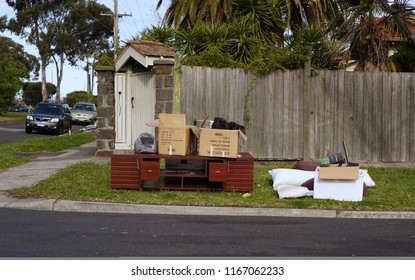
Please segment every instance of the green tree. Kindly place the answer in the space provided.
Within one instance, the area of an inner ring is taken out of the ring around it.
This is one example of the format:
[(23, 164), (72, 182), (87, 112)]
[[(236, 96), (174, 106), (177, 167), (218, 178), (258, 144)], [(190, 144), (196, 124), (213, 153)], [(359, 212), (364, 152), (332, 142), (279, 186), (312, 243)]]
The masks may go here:
[(415, 43), (409, 40), (404, 42), (401, 46), (399, 46), (395, 54), (391, 56), (391, 60), (398, 66), (398, 70), (402, 72), (415, 72)]
[(233, 7), (233, 20), (221, 24), (199, 23), (190, 28), (180, 28), (174, 32), (175, 38), (169, 41), (179, 42), (177, 49), (181, 52), (184, 65), (200, 66), (242, 68), (261, 73), (273, 70), (294, 69), (303, 68), (305, 61), (311, 60), (314, 69), (338, 69), (343, 55), (343, 50), (339, 44), (329, 40), (327, 30), (313, 25), (309, 28), (300, 27), (295, 32), (296, 36), (282, 36), (288, 25), (283, 19), (286, 14), (285, 1), (279, 0), (258, 1), (254, 0), (236, 0)]
[(6, 29), (7, 25), (7, 17), (5, 16), (1, 16), (0, 19), (0, 31), (2, 32)]
[[(209, 60), (209, 54), (223, 55), (225, 62), (229, 54), (234, 61), (245, 64), (247, 68), (263, 71), (275, 69), (299, 67), (307, 60), (311, 60), (313, 69), (338, 69), (344, 66), (344, 61), (351, 59), (358, 60), (357, 70), (369, 71), (380, 70), (389, 70), (388, 48), (383, 37), (386, 30), (392, 31), (401, 30), (406, 37), (411, 36), (408, 18), (414, 17), (413, 12), (414, 8), (408, 5), (408, 0), (395, 0), (391, 5), (384, 0), (318, 0), (314, 1), (302, 0), (234, 0), (230, 8), (229, 16), (212, 25), (203, 15), (207, 13), (202, 7), (218, 1), (200, 0), (196, 1), (172, 1), (164, 19), (166, 24), (177, 27), (175, 38), (180, 43), (178, 48), (185, 59), (182, 63), (201, 64), (201, 58), (194, 57), (203, 54), (207, 64), (225, 65), (212, 58)], [(351, 43), (348, 55), (339, 42)], [(216, 40), (215, 33), (223, 27), (222, 40)], [(267, 53), (272, 52), (273, 62), (267, 57)], [(290, 57), (292, 62), (287, 61), (282, 55)], [(206, 51), (213, 46), (216, 48), (212, 51)], [(402, 18), (405, 24), (402, 28)], [(200, 7), (196, 12), (195, 7)], [(231, 62), (228, 66), (233, 67)], [(164, 1), (160, 0), (159, 5)]]
[[(44, 101), (42, 93), (42, 82), (27, 82), (23, 85), (22, 92), (22, 97), (26, 104), (30, 104), (30, 105), (34, 106), (38, 103)], [(48, 94), (48, 100), (53, 97), (53, 96), (56, 92), (56, 85), (55, 85), (51, 83), (47, 83), (46, 86)]]
[(226, 48), (226, 42), (228, 38), (228, 25), (219, 25), (203, 23), (200, 23), (189, 29), (180, 29), (176, 31), (176, 35), (177, 43), (178, 48), (184, 57), (190, 55), (195, 55), (213, 47), (223, 50)]
[(328, 39), (331, 38), (327, 35), (329, 31), (325, 28), (314, 25), (312, 25), (306, 28), (302, 28), (296, 32), (297, 36), (293, 37), (289, 40), (288, 44), (291, 49), (292, 55), (299, 57), (304, 57), (301, 61), (302, 66), (306, 59), (310, 61), (312, 69), (320, 69), (337, 70), (341, 68), (346, 55), (346, 47), (339, 42)]
[(60, 85), (63, 75), (63, 64), (67, 60), (74, 64), (80, 59), (84, 59), (87, 55), (92, 55), (95, 49), (108, 48), (108, 42), (106, 39), (112, 34), (112, 20), (107, 17), (101, 17), (100, 13), (108, 13), (112, 11), (105, 6), (96, 3), (96, 1), (74, 0), (48, 1), (28, 0), (6, 0), (7, 4), (15, 10), (15, 17), (10, 20), (8, 24), (9, 30), (26, 39), (28, 43), (36, 46), (39, 52), (41, 64), (42, 90), (43, 99), (47, 101), (48, 95), (46, 84), (46, 67), (52, 60), (55, 64), (57, 72), (57, 99), (60, 100)]
[(97, 96), (92, 96), (92, 97), (85, 91), (74, 91), (68, 94), (67, 94), (64, 100), (64, 102), (68, 104), (71, 108), (72, 107), (78, 102), (91, 102), (96, 104), (97, 102)]
[(113, 34), (113, 18), (101, 15), (111, 13), (110, 9), (104, 5), (91, 1), (82, 0), (72, 8), (64, 25), (64, 30), (62, 38), (64, 38), (58, 46), (59, 53), (63, 54), (72, 66), (79, 66), (80, 60), (87, 64), (83, 68), (87, 73), (87, 92), (92, 96), (92, 86), (95, 72), (93, 71), (91, 66), (96, 64), (100, 57), (113, 56), (112, 46), (109, 39)]
[(283, 17), (286, 13), (287, 9), (284, 0), (268, 0), (264, 1), (252, 0), (237, 0), (234, 5), (234, 15), (233, 22), (235, 25), (235, 21), (243, 21), (245, 25), (250, 25), (252, 30), (251, 35), (255, 38), (268, 45), (277, 43), (282, 41), (283, 34), (286, 29), (287, 25)]
[(220, 68), (243, 68), (246, 66), (242, 63), (239, 63), (232, 58), (228, 53), (222, 51), (222, 50), (215, 46), (207, 49), (196, 55), (192, 55), (186, 56), (183, 60), (183, 64), (190, 66), (200, 66)]
[(22, 45), (16, 43), (9, 38), (0, 36), (0, 109), (0, 113), (5, 111), (5, 109), (13, 103), (16, 95), (23, 85), (24, 80), (37, 77), (36, 75), (39, 65), (35, 57), (25, 52)]
[[(167, 25), (158, 25), (160, 26), (151, 25), (151, 27), (150, 28), (146, 28), (141, 34), (141, 39), (154, 41), (163, 43), (165, 46), (170, 47), (175, 47), (176, 44), (175, 39), (175, 29)], [(137, 40), (140, 38), (134, 37), (136, 38), (132, 38), (132, 40)]]
[(262, 42), (254, 35), (254, 26), (250, 24), (246, 18), (245, 19), (239, 20), (235, 19), (229, 26), (229, 34), (230, 32), (228, 43), (229, 51), (234, 60), (244, 63), (248, 63), (254, 55), (254, 51), (259, 49), (257, 48)]
[(225, 53), (229, 54), (236, 62), (248, 63), (248, 62), (262, 46), (272, 45), (282, 42), (282, 35), (286, 25), (282, 18), (285, 7), (281, 0), (269, 0), (265, 1), (249, 0), (239, 0), (234, 6), (233, 20), (229, 22), (219, 24), (215, 23), (200, 22), (189, 28), (178, 28), (175, 34), (179, 44), (178, 48), (184, 57), (197, 55), (203, 52), (207, 54), (206, 50), (214, 47)]

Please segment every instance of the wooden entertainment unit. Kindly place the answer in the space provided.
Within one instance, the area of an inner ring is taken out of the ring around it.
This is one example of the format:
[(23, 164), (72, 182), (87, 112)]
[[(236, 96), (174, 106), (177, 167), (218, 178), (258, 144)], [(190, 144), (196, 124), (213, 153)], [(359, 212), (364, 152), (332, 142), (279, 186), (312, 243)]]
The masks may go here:
[(131, 150), (114, 150), (111, 156), (111, 179), (110, 184), (111, 188), (117, 188), (147, 190), (156, 189), (179, 190), (206, 191), (228, 191), (249, 192), (253, 190), (254, 158), (248, 153), (241, 153), (240, 157), (236, 158), (228, 158), (204, 157), (193, 154), (185, 156), (176, 156), (142, 153), (137, 153)]

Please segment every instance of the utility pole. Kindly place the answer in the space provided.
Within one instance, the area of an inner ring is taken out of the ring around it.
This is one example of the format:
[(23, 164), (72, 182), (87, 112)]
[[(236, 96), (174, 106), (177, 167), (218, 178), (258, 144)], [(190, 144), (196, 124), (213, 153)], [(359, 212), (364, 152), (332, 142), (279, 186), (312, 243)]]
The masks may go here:
[(119, 18), (118, 9), (118, 0), (114, 0), (114, 60), (116, 57), (116, 52), (118, 48), (118, 22)]
[(114, 13), (112, 14), (107, 14), (103, 13), (100, 15), (105, 16), (113, 16), (114, 20), (114, 60), (115, 60), (117, 56), (116, 53), (117, 50), (119, 45), (118, 38), (118, 24), (119, 18), (123, 17), (124, 16), (132, 16), (132, 14), (119, 14), (118, 11), (118, 0), (114, 0)]

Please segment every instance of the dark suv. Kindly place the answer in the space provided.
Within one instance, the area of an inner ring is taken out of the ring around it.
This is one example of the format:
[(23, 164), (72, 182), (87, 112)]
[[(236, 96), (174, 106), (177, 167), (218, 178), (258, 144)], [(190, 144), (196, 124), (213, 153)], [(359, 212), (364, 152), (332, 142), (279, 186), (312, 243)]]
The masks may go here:
[(58, 103), (42, 102), (37, 104), (33, 112), (29, 114), (26, 118), (26, 133), (30, 133), (34, 130), (39, 131), (51, 132), (55, 133), (59, 135), (65, 132), (70, 132), (72, 127), (71, 120), (71, 113), (70, 109), (68, 105), (63, 103)]

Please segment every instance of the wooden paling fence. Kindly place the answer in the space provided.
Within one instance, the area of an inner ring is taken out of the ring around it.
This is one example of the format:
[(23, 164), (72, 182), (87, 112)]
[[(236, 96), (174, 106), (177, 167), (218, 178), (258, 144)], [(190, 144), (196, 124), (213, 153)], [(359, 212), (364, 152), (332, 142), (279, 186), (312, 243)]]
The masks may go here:
[(280, 71), (258, 76), (249, 73), (239, 69), (222, 69), (181, 66), (180, 101), (181, 111), (186, 114), (188, 120), (199, 120), (208, 115), (210, 120), (217, 116), (244, 125), (247, 130), (248, 141), (242, 146), (242, 150), (250, 152), (257, 160), (301, 159), (315, 160), (327, 155), (343, 151), (342, 140), (346, 142), (350, 160), (360, 162), (415, 162), (415, 73), (325, 71), (311, 72), (309, 68), (287, 71)]

